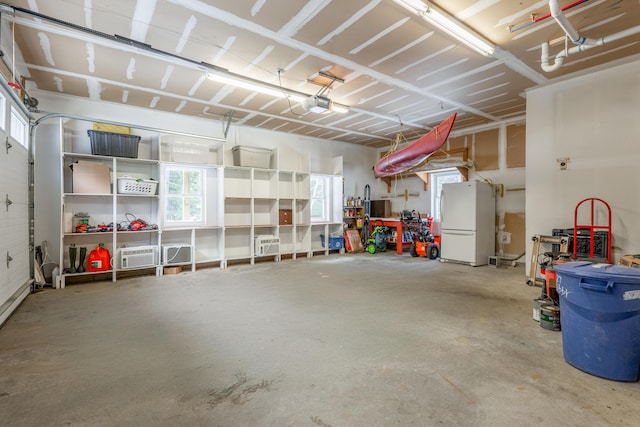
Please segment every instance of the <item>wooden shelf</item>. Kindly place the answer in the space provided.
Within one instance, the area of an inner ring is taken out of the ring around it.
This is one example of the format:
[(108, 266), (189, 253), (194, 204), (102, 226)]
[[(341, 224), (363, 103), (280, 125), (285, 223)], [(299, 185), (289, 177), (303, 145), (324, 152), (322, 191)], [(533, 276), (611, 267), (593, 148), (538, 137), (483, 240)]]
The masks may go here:
[[(426, 168), (429, 163), (436, 159), (446, 158), (450, 157), (458, 159), (465, 163), (468, 161), (468, 148), (459, 148), (446, 151), (440, 150), (432, 154), (423, 162), (410, 171), (399, 174), (382, 177), (381, 180), (387, 184), (387, 193), (391, 193), (392, 185), (394, 180), (410, 177), (416, 175), (424, 181), (424, 190), (427, 191), (429, 182), (428, 179), (431, 172), (427, 170), (420, 170)], [(464, 166), (455, 166), (462, 176), (464, 181), (468, 181), (468, 168)]]

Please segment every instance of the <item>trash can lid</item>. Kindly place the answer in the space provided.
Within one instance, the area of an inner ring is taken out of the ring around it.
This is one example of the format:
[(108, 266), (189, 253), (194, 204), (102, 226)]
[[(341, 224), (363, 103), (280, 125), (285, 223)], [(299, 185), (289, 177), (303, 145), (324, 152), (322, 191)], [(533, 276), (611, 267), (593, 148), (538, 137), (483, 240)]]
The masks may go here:
[(554, 268), (556, 272), (582, 277), (590, 277), (609, 280), (614, 276), (621, 279), (630, 279), (636, 281), (640, 281), (640, 269), (630, 267), (607, 264), (595, 264), (583, 261), (578, 261), (555, 265)]

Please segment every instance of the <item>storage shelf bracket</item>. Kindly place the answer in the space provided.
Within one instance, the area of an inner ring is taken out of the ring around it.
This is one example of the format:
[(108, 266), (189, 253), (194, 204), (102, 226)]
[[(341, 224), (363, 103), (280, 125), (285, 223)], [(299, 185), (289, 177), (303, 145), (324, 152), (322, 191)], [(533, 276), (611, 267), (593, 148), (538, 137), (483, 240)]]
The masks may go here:
[(223, 131), (225, 139), (227, 138), (228, 133), (233, 116), (233, 111), (231, 110), (224, 115), (226, 121), (224, 125), (224, 129)]

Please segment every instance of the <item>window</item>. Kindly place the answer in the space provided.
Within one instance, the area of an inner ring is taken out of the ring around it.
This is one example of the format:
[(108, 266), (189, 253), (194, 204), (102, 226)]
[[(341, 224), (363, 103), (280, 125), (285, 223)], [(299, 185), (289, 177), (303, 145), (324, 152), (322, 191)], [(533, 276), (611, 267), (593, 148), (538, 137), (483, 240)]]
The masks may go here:
[(335, 175), (328, 175), (310, 174), (310, 199), (311, 223), (341, 223), (343, 214), (342, 207), (342, 177)]
[(329, 178), (325, 176), (313, 175), (310, 177), (311, 191), (310, 195), (311, 199), (311, 222), (329, 222), (329, 199), (330, 191)]
[(5, 108), (6, 100), (5, 96), (1, 93), (0, 94), (0, 127), (1, 129), (5, 129), (6, 118), (5, 117)]
[(440, 221), (440, 197), (443, 184), (448, 183), (462, 182), (462, 176), (456, 169), (440, 172), (430, 174), (431, 196), (431, 211), (434, 221)]
[(11, 114), (10, 133), (11, 137), (25, 147), (28, 147), (27, 126), (27, 122), (12, 105), (11, 110)]
[(200, 168), (176, 167), (167, 167), (164, 171), (164, 178), (165, 184), (164, 193), (165, 201), (164, 220), (167, 225), (189, 225), (204, 224), (205, 191), (204, 186), (204, 170)]

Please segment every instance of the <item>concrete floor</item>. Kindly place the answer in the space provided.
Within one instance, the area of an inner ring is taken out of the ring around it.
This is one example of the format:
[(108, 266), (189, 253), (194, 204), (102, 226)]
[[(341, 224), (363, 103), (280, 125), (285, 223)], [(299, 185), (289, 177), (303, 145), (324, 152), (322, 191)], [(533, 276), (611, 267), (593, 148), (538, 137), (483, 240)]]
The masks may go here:
[(471, 267), (391, 254), (321, 256), (310, 259), (206, 270), (174, 276), (148, 277), (70, 286), (63, 290), (47, 290), (31, 295), (0, 330), (0, 424), (4, 426), (379, 426), (527, 426), (531, 425), (594, 426), (636, 426), (640, 417), (640, 383), (621, 383), (595, 377), (571, 367), (563, 360), (561, 333), (542, 329), (532, 318), (532, 301), (541, 290), (526, 286), (524, 268)]

